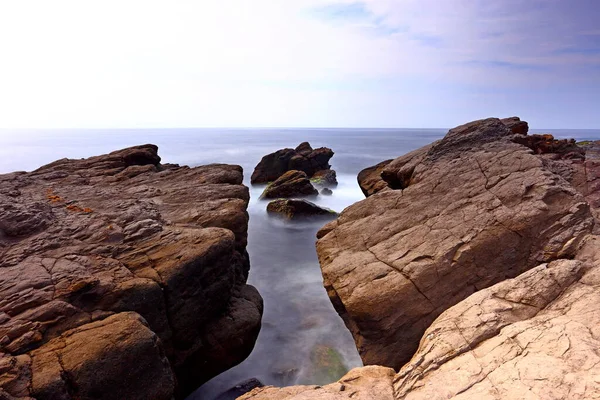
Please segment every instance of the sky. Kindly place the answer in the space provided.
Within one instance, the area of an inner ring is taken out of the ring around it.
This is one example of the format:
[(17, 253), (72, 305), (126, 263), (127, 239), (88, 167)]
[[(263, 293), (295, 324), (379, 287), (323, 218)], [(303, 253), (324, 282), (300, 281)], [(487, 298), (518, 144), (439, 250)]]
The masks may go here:
[(516, 115), (538, 128), (600, 128), (600, 3), (596, 0), (379, 0), (142, 0), (0, 0), (0, 128), (276, 127), (385, 127), (446, 128), (479, 118)]

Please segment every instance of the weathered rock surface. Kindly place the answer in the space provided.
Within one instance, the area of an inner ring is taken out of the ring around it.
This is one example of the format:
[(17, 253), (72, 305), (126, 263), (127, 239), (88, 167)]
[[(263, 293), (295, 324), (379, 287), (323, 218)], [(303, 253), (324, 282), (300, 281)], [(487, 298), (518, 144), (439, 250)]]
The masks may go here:
[(336, 187), (338, 185), (336, 171), (329, 169), (324, 169), (326, 170), (321, 170), (314, 173), (310, 181), (315, 185), (319, 187), (328, 188)]
[(333, 304), (354, 336), (358, 349), (365, 364), (378, 364), (399, 369), (414, 354), (423, 333), (442, 312), (479, 290), (520, 274), (542, 263), (573, 256), (582, 238), (592, 230), (593, 218), (585, 198), (561, 174), (551, 160), (534, 155), (530, 149), (513, 141), (515, 135), (497, 118), (470, 123), (453, 129), (441, 140), (390, 162), (381, 168), (380, 176), (388, 187), (346, 209), (337, 220), (328, 224), (319, 232), (317, 248), (326, 288)]
[(305, 173), (301, 171), (293, 170), (285, 173), (267, 186), (261, 195), (261, 199), (267, 199), (284, 198), (308, 196), (318, 196), (318, 191), (313, 186)]
[(302, 142), (296, 149), (286, 148), (267, 155), (263, 157), (256, 167), (251, 177), (251, 184), (267, 183), (274, 181), (286, 172), (293, 170), (303, 171), (311, 178), (317, 171), (330, 169), (329, 161), (334, 154), (332, 150), (324, 147), (313, 149), (308, 142)]
[(501, 122), (510, 129), (513, 134), (526, 135), (528, 134), (529, 128), (527, 121), (521, 121), (519, 117), (510, 117), (508, 118), (501, 119)]
[(213, 376), (243, 360), (251, 352), (260, 327), (262, 300), (254, 288), (245, 284), (249, 267), (246, 250), (249, 190), (242, 185), (242, 170), (238, 166), (214, 165), (192, 168), (161, 164), (155, 145), (143, 145), (84, 160), (59, 160), (30, 173), (18, 172), (0, 176), (0, 354), (0, 384), (3, 396), (63, 399), (138, 398), (167, 399), (182, 396)]
[(394, 400), (392, 381), (394, 374), (394, 370), (390, 368), (371, 366), (353, 369), (349, 372), (337, 382), (324, 386), (292, 386), (281, 388), (277, 388), (269, 386), (255, 389), (239, 398), (239, 400), (303, 400), (307, 399), (320, 400), (343, 400), (347, 399), (358, 400)]
[(591, 399), (600, 396), (600, 383), (597, 378), (600, 372), (600, 356), (597, 350), (600, 343), (598, 332), (600, 325), (600, 267), (591, 264), (585, 265), (578, 261), (560, 260), (547, 264), (543, 264), (515, 278), (480, 291), (442, 314), (426, 331), (418, 351), (410, 362), (401, 369), (394, 381), (396, 397), (400, 399), (422, 399), (441, 398), (464, 399)]
[(331, 210), (319, 206), (311, 202), (300, 199), (279, 199), (270, 202), (267, 206), (267, 212), (271, 214), (275, 214), (286, 218), (292, 220), (310, 218), (335, 218), (338, 214)]
[[(588, 399), (600, 397), (600, 260), (600, 236), (590, 233), (594, 224), (587, 199), (595, 199), (598, 192), (596, 164), (600, 152), (587, 151), (585, 162), (558, 154), (537, 152), (515, 145), (513, 133), (504, 131), (498, 120), (484, 120), (451, 130), (447, 137), (431, 146), (424, 157), (419, 153), (408, 155), (391, 168), (386, 164), (389, 180), (404, 189), (385, 188), (343, 212), (337, 221), (329, 223), (320, 231), (319, 254), (330, 296), (352, 330), (364, 355), (395, 361), (408, 352), (400, 340), (413, 340), (400, 332), (388, 335), (381, 327), (413, 329), (413, 325), (423, 326), (418, 349), (394, 377), (392, 390), (385, 376), (363, 381), (365, 399), (509, 399)], [(323, 387), (264, 388), (247, 394), (247, 399), (303, 399), (348, 398), (333, 391), (338, 383)], [(375, 335), (388, 336), (387, 347), (376, 341)], [(437, 193), (441, 184), (449, 200), (437, 207), (445, 199)], [(367, 217), (380, 231), (367, 229)], [(359, 377), (366, 367), (351, 371)], [(441, 310), (431, 324), (427, 320)], [(447, 245), (457, 238), (456, 248)], [(405, 220), (414, 225), (406, 229)], [(376, 386), (384, 395), (373, 392)], [(494, 141), (492, 131), (499, 133)]]

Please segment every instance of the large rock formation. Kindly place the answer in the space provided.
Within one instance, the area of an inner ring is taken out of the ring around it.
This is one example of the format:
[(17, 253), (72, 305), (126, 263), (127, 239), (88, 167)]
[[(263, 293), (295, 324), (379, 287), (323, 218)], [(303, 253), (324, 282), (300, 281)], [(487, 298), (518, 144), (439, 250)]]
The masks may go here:
[(254, 184), (266, 183), (274, 181), (286, 172), (292, 170), (304, 171), (311, 178), (317, 171), (330, 169), (329, 161), (334, 154), (332, 150), (325, 147), (313, 149), (308, 142), (302, 142), (296, 149), (286, 148), (267, 155), (263, 157), (256, 167), (251, 177), (251, 183)]
[(267, 199), (284, 198), (308, 196), (318, 196), (318, 191), (313, 187), (305, 172), (293, 170), (285, 173), (267, 186), (261, 195), (261, 199)]
[[(326, 286), (332, 302), (352, 332), (365, 362), (392, 366), (398, 371), (392, 383), (382, 376), (367, 382), (368, 366), (350, 372), (366, 384), (364, 399), (386, 398), (368, 392), (376, 387), (393, 399), (584, 399), (600, 397), (599, 367), (600, 285), (600, 236), (595, 234), (600, 164), (590, 151), (583, 162), (571, 143), (533, 137), (523, 142), (523, 132), (514, 132), (500, 120), (490, 119), (474, 122), (451, 130), (444, 139), (363, 173), (364, 190), (371, 196), (345, 210), (336, 221), (329, 223), (319, 232), (318, 251)], [(319, 399), (324, 389), (293, 388), (259, 388), (245, 396), (254, 399)], [(529, 148), (531, 143), (544, 143), (544, 149), (557, 149), (556, 153)], [(328, 398), (355, 398), (353, 393), (336, 392)]]
[(443, 311), (477, 291), (551, 260), (573, 256), (581, 239), (592, 230), (593, 219), (584, 197), (556, 171), (551, 160), (534, 155), (527, 147), (513, 142), (513, 133), (497, 118), (470, 123), (453, 129), (441, 140), (390, 162), (382, 169), (381, 176), (388, 187), (346, 209), (337, 220), (325, 226), (319, 234), (317, 249), (326, 287), (333, 304), (355, 337), (358, 349), (365, 364), (378, 364), (398, 369), (413, 356), (424, 331)]
[(250, 266), (246, 250), (249, 190), (242, 185), (242, 170), (238, 166), (214, 165), (192, 168), (161, 164), (155, 145), (143, 145), (84, 160), (59, 160), (30, 173), (18, 172), (0, 176), (0, 354), (0, 398), (107, 399), (168, 399), (182, 396), (217, 374), (242, 361), (251, 351), (260, 328), (263, 300), (253, 287), (245, 284)]

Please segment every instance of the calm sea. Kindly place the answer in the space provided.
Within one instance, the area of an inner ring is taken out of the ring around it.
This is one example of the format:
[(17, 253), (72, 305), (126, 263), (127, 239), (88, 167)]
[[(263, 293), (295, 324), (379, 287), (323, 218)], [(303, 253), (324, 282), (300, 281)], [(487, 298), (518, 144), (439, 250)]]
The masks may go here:
[[(265, 384), (275, 385), (310, 384), (323, 384), (323, 375), (332, 380), (344, 370), (361, 365), (352, 337), (331, 305), (325, 292), (315, 250), (315, 235), (322, 223), (284, 223), (266, 216), (266, 203), (258, 200), (262, 188), (251, 188), (250, 217), (248, 250), (251, 262), (249, 282), (259, 289), (265, 304), (262, 329), (253, 352), (244, 362), (210, 381), (193, 394), (190, 399), (211, 399), (239, 382), (249, 378), (257, 378)], [(141, 130), (0, 130), (0, 173), (33, 169), (60, 158), (80, 158), (101, 154), (128, 146), (149, 143), (157, 144), (162, 161), (193, 166), (216, 162), (238, 164), (244, 168), (246, 185), (253, 169), (263, 155), (285, 147), (294, 147), (303, 141), (309, 141), (313, 147), (328, 146), (336, 153), (330, 162), (338, 174), (339, 185), (332, 196), (319, 196), (316, 203), (338, 211), (364, 198), (355, 179), (360, 170), (386, 159), (393, 158), (443, 137), (445, 129), (147, 129)], [(551, 133), (559, 138), (575, 138), (579, 140), (599, 140), (599, 130), (531, 130), (535, 132)], [(331, 375), (323, 372), (323, 368), (330, 368)]]

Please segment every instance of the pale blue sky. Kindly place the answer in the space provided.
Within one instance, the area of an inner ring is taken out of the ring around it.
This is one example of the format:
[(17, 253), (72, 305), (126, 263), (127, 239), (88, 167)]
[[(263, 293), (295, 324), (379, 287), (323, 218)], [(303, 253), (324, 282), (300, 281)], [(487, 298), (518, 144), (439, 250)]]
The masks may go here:
[(538, 128), (600, 128), (600, 3), (596, 0), (238, 0), (157, 1), (153, 0), (53, 0), (0, 0), (0, 128), (235, 127), (287, 126), (300, 127), (450, 127), (479, 117), (519, 115)]

